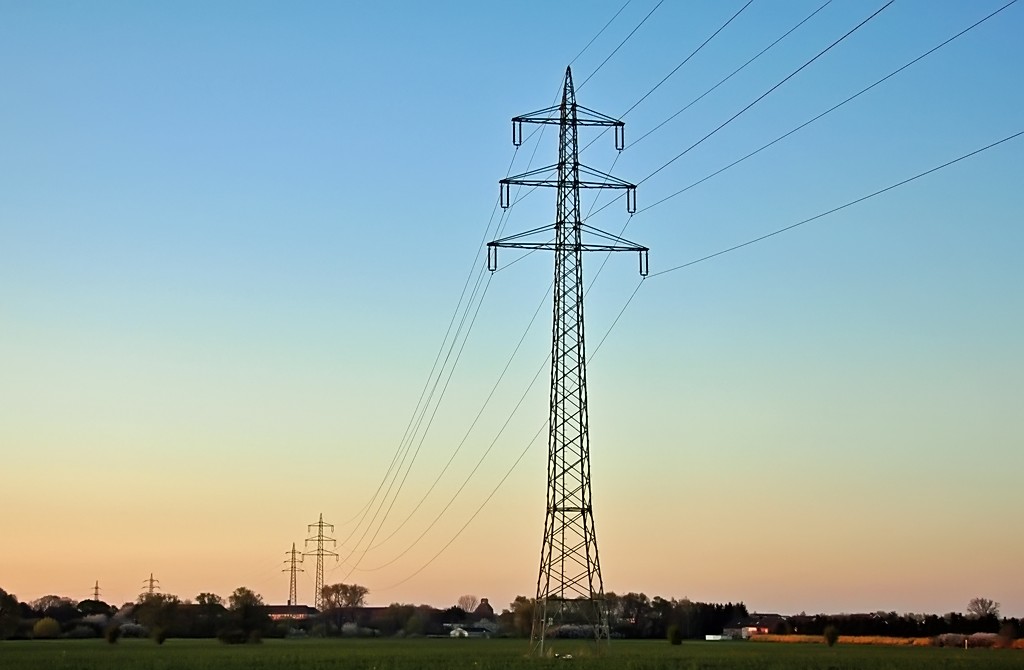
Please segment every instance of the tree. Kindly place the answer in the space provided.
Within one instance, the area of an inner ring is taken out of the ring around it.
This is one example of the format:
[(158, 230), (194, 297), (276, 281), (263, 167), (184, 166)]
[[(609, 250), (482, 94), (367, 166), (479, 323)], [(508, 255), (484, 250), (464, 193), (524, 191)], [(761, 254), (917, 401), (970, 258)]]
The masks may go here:
[(31, 603), (31, 607), (34, 612), (41, 617), (50, 617), (56, 619), (58, 622), (65, 623), (77, 618), (81, 615), (76, 608), (77, 602), (69, 598), (55, 595), (46, 595)]
[(140, 595), (139, 604), (134, 611), (137, 621), (148, 629), (152, 638), (161, 645), (166, 638), (168, 630), (176, 623), (180, 602), (176, 596), (170, 594), (156, 593)]
[(212, 593), (204, 592), (196, 595), (196, 604), (205, 607), (213, 607), (215, 606), (222, 607), (224, 603), (221, 597)]
[(360, 585), (339, 583), (340, 584), (324, 585), (322, 592), (323, 601), (325, 610), (335, 609), (343, 607), (361, 607), (365, 605), (365, 599), (369, 592), (367, 588)]
[(88, 599), (79, 602), (77, 606), (78, 612), (83, 616), (87, 616), (99, 614), (108, 616), (114, 612), (113, 608), (105, 602), (98, 600)]
[(465, 613), (470, 613), (474, 612), (479, 604), (479, 599), (476, 595), (469, 594), (458, 597), (457, 604)]
[(510, 605), (512, 616), (513, 626), (517, 634), (524, 636), (530, 636), (532, 628), (534, 612), (536, 604), (535, 599), (529, 598), (519, 595), (515, 599)]
[(829, 625), (824, 628), (823, 635), (824, 639), (828, 646), (831, 647), (835, 645), (839, 638), (839, 632), (836, 626), (832, 625)]
[[(229, 610), (236, 611), (249, 607), (262, 607), (264, 603), (261, 596), (246, 587), (238, 587), (229, 597)], [(212, 597), (221, 600), (216, 595)], [(211, 594), (200, 594), (201, 596), (206, 595), (213, 595)]]
[(998, 618), (1000, 604), (990, 599), (982, 597), (971, 598), (967, 607), (968, 616), (974, 618), (985, 618), (990, 616)]
[(260, 595), (245, 587), (238, 587), (228, 598), (230, 613), (229, 621), (227, 627), (221, 631), (221, 639), (227, 641), (260, 642), (264, 628), (269, 622), (269, 617), (263, 609), (263, 600)]
[(20, 606), (18, 599), (13, 595), (0, 588), (0, 639), (5, 639), (15, 633), (21, 619)]

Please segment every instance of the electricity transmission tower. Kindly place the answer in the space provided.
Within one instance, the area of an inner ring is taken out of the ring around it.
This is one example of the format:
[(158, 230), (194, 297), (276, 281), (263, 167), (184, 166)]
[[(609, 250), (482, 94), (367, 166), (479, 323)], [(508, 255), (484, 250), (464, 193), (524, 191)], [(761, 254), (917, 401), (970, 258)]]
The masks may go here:
[[(577, 104), (570, 67), (566, 71), (561, 104), (512, 119), (514, 146), (523, 142), (523, 123), (559, 125), (559, 163), (500, 180), (500, 203), (505, 209), (511, 205), (510, 185), (556, 188), (556, 214), (554, 224), (488, 242), (488, 269), (497, 270), (497, 248), (542, 249), (554, 251), (553, 331), (551, 369), (546, 516), (531, 637), (534, 653), (543, 654), (545, 638), (563, 624), (580, 624), (591, 627), (598, 643), (609, 638), (608, 619), (593, 518), (591, 485), (583, 303), (583, 251), (638, 251), (641, 275), (647, 275), (649, 249), (584, 224), (580, 211), (580, 189), (624, 189), (628, 213), (636, 212), (635, 185), (580, 164), (578, 142), (579, 126), (613, 127), (615, 148), (624, 149), (624, 123)], [(558, 179), (545, 178), (555, 170)], [(539, 235), (543, 241), (529, 241)], [(585, 243), (584, 233), (593, 240)]]
[(100, 600), (100, 592), (101, 590), (99, 586), (98, 580), (97, 579), (93, 588), (93, 600), (98, 601)]
[(143, 580), (143, 586), (146, 587), (146, 595), (150, 596), (154, 595), (155, 592), (160, 589), (159, 580), (153, 578), (153, 573), (151, 573), (148, 580)]
[(288, 567), (281, 572), (290, 572), (290, 585), (288, 603), (289, 606), (297, 604), (297, 573), (305, 571), (297, 566), (303, 562), (303, 555), (296, 550), (295, 543), (293, 543), (292, 548), (290, 552), (285, 552), (290, 558), (284, 562)]
[(317, 529), (317, 534), (305, 540), (307, 547), (311, 541), (316, 543), (316, 549), (303, 555), (315, 555), (317, 559), (315, 578), (315, 588), (314, 607), (318, 610), (322, 610), (323, 600), (323, 564), (324, 556), (332, 556), (338, 559), (338, 553), (324, 548), (325, 543), (329, 542), (336, 546), (336, 540), (325, 535), (324, 529), (328, 527), (332, 533), (335, 525), (324, 523), (321, 512), (318, 523), (308, 525), (308, 532)]

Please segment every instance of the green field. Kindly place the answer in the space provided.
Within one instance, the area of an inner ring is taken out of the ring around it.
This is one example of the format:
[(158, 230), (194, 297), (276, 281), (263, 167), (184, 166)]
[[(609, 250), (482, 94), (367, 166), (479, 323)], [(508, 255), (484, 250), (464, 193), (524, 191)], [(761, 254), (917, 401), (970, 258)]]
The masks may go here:
[(382, 670), (468, 668), (475, 670), (514, 668), (582, 667), (600, 669), (778, 669), (819, 670), (931, 668), (947, 669), (1024, 668), (1024, 652), (1010, 650), (853, 646), (727, 642), (689, 642), (676, 647), (660, 641), (614, 641), (605, 656), (596, 657), (585, 643), (561, 642), (557, 650), (574, 658), (528, 659), (525, 655), (527, 643), (521, 640), (450, 639), (342, 639), (270, 640), (258, 645), (228, 646), (215, 641), (170, 639), (161, 647), (148, 640), (123, 640), (112, 646), (100, 640), (0, 641), (0, 670), (177, 670), (206, 669), (247, 670), (270, 669), (320, 670), (342, 668)]

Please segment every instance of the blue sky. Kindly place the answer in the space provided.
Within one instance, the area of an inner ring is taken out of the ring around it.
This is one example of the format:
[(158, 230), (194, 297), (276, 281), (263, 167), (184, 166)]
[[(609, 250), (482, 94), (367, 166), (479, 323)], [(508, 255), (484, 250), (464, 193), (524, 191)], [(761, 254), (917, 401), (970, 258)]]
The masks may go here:
[[(633, 0), (581, 55), (623, 2), (588, 3), (142, 3), (0, 2), (0, 138), (0, 438), (10, 485), (0, 496), (6, 508), (48, 491), (39, 514), (0, 521), (5, 544), (27, 551), (45, 541), (38, 518), (66, 523), (78, 558), (43, 565), (0, 556), (2, 586), (26, 599), (51, 591), (77, 595), (99, 578), (114, 600), (129, 599), (151, 570), (182, 597), (247, 583), (276, 601), (288, 594), (276, 562), (319, 513), (341, 525), (368, 501), (399, 445), (466, 279), (480, 269), (499, 178), (555, 161), (555, 133), (537, 134), (514, 153), (508, 119), (551, 104), (572, 62), (580, 103), (614, 116), (624, 113), (744, 3), (666, 2), (601, 66), (657, 3)], [(1024, 556), (1024, 544), (1005, 529), (1019, 503), (1022, 301), (1020, 264), (1024, 163), (1019, 138), (910, 184), (749, 248), (645, 281), (592, 361), (590, 385), (595, 504), (607, 588), (710, 600), (746, 600), (753, 609), (787, 611), (952, 610), (983, 594), (1024, 615), (1024, 589), (1007, 577)], [(650, 246), (652, 272), (670, 268), (833, 208), (1023, 130), (1024, 9), (1016, 4), (897, 76), (748, 161), (630, 220), (618, 201), (587, 222)], [(447, 513), (440, 512), (495, 437), (550, 349), (550, 256), (503, 253), (438, 411), (381, 538), (411, 511), (452, 454), (524, 332), (524, 344), (452, 465), (391, 543), (327, 577), (367, 584), (371, 602), (412, 601), (447, 605), (466, 591), (501, 603), (533, 590), (543, 517), (543, 445), (537, 441), (477, 519), (455, 536), (508, 470), (546, 416), (545, 372)], [(640, 208), (687, 186), (836, 104), (1005, 4), (898, 0), (868, 24), (694, 150), (640, 185)], [(742, 72), (617, 158), (606, 136), (582, 153), (584, 163), (639, 183), (884, 4), (836, 0)], [(757, 1), (625, 118), (627, 144), (663, 122), (824, 3)], [(594, 282), (600, 256), (588, 258), (587, 328), (592, 353), (638, 284), (634, 258), (612, 257)], [(512, 209), (504, 229), (513, 232), (551, 223), (552, 194), (538, 190)], [(751, 562), (780, 577), (766, 580), (742, 568)], [(96, 518), (116, 500), (117, 516)]]

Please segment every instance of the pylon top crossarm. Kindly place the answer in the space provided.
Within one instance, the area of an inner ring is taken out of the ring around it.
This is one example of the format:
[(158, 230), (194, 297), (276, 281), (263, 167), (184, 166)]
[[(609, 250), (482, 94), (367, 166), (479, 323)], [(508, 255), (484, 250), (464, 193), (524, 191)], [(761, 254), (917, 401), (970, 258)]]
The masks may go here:
[[(574, 104), (576, 115), (576, 125), (583, 126), (624, 127), (625, 122), (617, 119), (578, 104)], [(528, 123), (558, 125), (561, 121), (561, 105), (557, 105), (512, 118), (513, 124)]]

